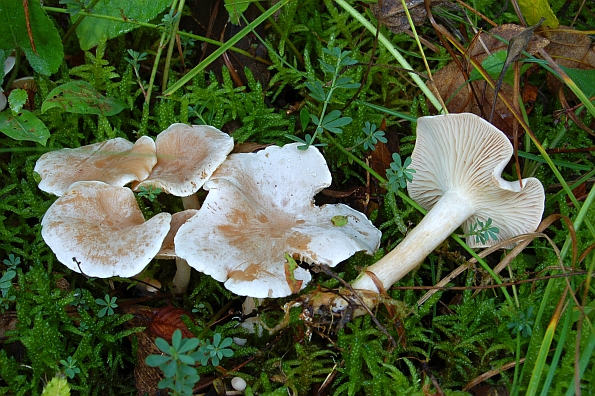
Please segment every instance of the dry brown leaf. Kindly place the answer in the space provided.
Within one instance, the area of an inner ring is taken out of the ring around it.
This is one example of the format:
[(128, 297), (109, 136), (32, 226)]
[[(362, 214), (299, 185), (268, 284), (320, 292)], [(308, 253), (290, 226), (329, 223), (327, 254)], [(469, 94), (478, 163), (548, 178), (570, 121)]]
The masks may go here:
[[(485, 81), (477, 81), (467, 85), (465, 77), (455, 62), (451, 62), (434, 75), (435, 88), (447, 103), (447, 107), (452, 113), (470, 112), (487, 118), (491, 110), (494, 91)], [(480, 63), (492, 53), (507, 49), (507, 44), (495, 38), (496, 35), (508, 41), (523, 31), (523, 27), (516, 25), (508, 24), (493, 28), (489, 33), (481, 33), (479, 37), (473, 41), (468, 50), (467, 57), (473, 57)], [(510, 137), (512, 136), (513, 117), (504, 103), (499, 98), (495, 107), (495, 113), (492, 123)], [(549, 41), (540, 36), (534, 35), (527, 48), (527, 52), (533, 54), (547, 45)], [(512, 98), (513, 94), (513, 88), (504, 83), (500, 90), (505, 97)], [(464, 64), (469, 74), (473, 67), (467, 59)], [(473, 96), (472, 87), (476, 96)]]
[[(539, 33), (549, 40), (550, 44), (546, 48), (547, 52), (559, 65), (570, 68), (591, 69), (595, 67), (595, 51), (592, 40), (586, 35), (564, 26), (559, 26), (559, 28), (554, 30), (545, 30)], [(558, 89), (564, 84), (553, 75), (548, 75), (547, 80), (548, 88), (553, 92), (558, 92)]]
[[(411, 28), (407, 17), (404, 11), (401, 0), (379, 0), (377, 4), (371, 4), (370, 8), (379, 21), (394, 33), (401, 33)], [(406, 0), (405, 3), (415, 26), (423, 24), (427, 16), (424, 0)], [(431, 0), (431, 6), (439, 5), (447, 2), (447, 0)]]

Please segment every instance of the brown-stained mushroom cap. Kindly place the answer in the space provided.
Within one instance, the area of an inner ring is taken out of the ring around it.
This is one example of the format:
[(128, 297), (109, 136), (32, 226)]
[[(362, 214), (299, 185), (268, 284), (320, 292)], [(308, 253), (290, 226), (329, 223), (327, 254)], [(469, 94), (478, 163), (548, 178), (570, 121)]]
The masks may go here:
[(34, 169), (41, 177), (39, 188), (44, 191), (60, 196), (76, 181), (101, 181), (108, 184), (121, 187), (133, 181), (144, 180), (150, 173), (153, 167), (157, 162), (155, 151), (155, 143), (150, 137), (142, 137), (133, 144), (125, 139), (118, 138), (73, 149), (67, 148), (43, 154), (38, 160)]
[(306, 150), (297, 150), (297, 144), (290, 144), (283, 147), (271, 146), (257, 153), (232, 154), (213, 175), (204, 187), (209, 193), (199, 212), (182, 226), (174, 239), (176, 254), (186, 260), (190, 266), (215, 278), (236, 294), (257, 297), (283, 297), (297, 292), (311, 280), (310, 272), (300, 267), (294, 268), (286, 262), (285, 253), (303, 261), (321, 263), (333, 266), (362, 250), (371, 254), (377, 249), (381, 234), (364, 215), (345, 205), (327, 205), (319, 207), (314, 205), (313, 196), (331, 183), (331, 176), (322, 153), (312, 146)]
[(42, 237), (56, 255), (59, 261), (74, 271), (83, 273), (88, 276), (105, 278), (115, 276), (129, 277), (140, 273), (157, 253), (169, 229), (171, 217), (170, 213), (161, 213), (146, 221), (139, 208), (133, 193), (129, 188), (111, 186), (102, 182), (92, 181), (77, 182), (50, 206), (42, 220)]
[(157, 136), (156, 141), (157, 163), (147, 179), (133, 186), (135, 190), (143, 186), (150, 186), (157, 187), (170, 194), (183, 197), (196, 193), (217, 168), (226, 158), (233, 148), (233, 139), (228, 135), (211, 126), (201, 125), (190, 126), (185, 124), (177, 123), (172, 125)]

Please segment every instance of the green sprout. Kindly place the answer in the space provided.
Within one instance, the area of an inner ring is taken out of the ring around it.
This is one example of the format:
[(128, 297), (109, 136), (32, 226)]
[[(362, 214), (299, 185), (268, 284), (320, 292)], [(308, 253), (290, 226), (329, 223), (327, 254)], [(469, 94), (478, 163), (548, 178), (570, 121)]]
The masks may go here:
[(98, 313), (99, 318), (106, 316), (104, 315), (110, 316), (114, 314), (114, 308), (118, 307), (119, 306), (115, 303), (117, 298), (118, 297), (111, 297), (107, 294), (106, 294), (104, 299), (96, 299), (95, 301), (98, 305), (103, 306)]
[(533, 307), (529, 306), (526, 313), (522, 311), (518, 312), (517, 318), (508, 324), (507, 327), (512, 330), (512, 334), (520, 333), (523, 338), (531, 337), (532, 333), (532, 326), (535, 322), (531, 319), (533, 315)]
[(155, 188), (151, 185), (147, 186), (149, 187), (141, 186), (139, 189), (138, 196), (142, 197), (146, 197), (150, 202), (153, 202), (162, 191), (162, 189), (160, 188)]
[(470, 230), (467, 236), (475, 236), (475, 242), (478, 243), (484, 244), (491, 239), (492, 240), (497, 240), (498, 238), (499, 228), (492, 226), (492, 219), (488, 218), (485, 224), (479, 219), (471, 225)]
[(212, 344), (207, 340), (207, 344), (200, 347), (199, 352), (203, 353), (200, 359), (203, 366), (207, 365), (210, 358), (213, 367), (219, 365), (220, 360), (224, 357), (229, 357), (233, 356), (233, 351), (230, 349), (225, 349), (233, 343), (232, 338), (227, 337), (221, 341), (221, 334), (215, 333)]
[(73, 356), (69, 356), (66, 360), (60, 360), (60, 363), (65, 367), (64, 372), (71, 380), (76, 374), (80, 373), (80, 369), (76, 366), (77, 361), (71, 357)]
[(195, 351), (200, 342), (197, 338), (186, 339), (182, 337), (182, 332), (178, 329), (172, 334), (172, 345), (170, 346), (167, 341), (162, 338), (157, 338), (155, 342), (157, 346), (163, 354), (161, 355), (149, 355), (145, 360), (147, 365), (153, 367), (159, 367), (163, 372), (165, 376), (158, 384), (159, 389), (171, 389), (174, 395), (192, 395), (194, 385), (200, 378), (194, 366), (202, 353)]
[(385, 132), (381, 130), (377, 130), (376, 124), (371, 124), (366, 120), (365, 125), (362, 129), (365, 134), (365, 138), (359, 138), (355, 146), (363, 144), (365, 150), (370, 150), (374, 151), (376, 148), (375, 146), (378, 142), (387, 143), (387, 139), (385, 137)]
[(11, 270), (16, 270), (16, 268), (21, 262), (21, 261), (20, 257), (16, 256), (13, 254), (9, 254), (8, 259), (5, 259), (4, 258), (3, 263), (9, 267), (8, 269)]
[(393, 161), (390, 165), (390, 169), (387, 169), (386, 173), (388, 180), (388, 186), (392, 191), (397, 192), (399, 188), (403, 189), (407, 187), (407, 182), (412, 182), (413, 178), (413, 174), (417, 171), (408, 168), (412, 161), (409, 156), (403, 163), (399, 154), (393, 153), (392, 155)]
[(314, 81), (309, 81), (305, 83), (306, 88), (310, 91), (310, 97), (315, 100), (323, 104), (320, 117), (310, 113), (304, 108), (300, 114), (300, 119), (304, 130), (308, 123), (308, 117), (316, 126), (313, 136), (307, 133), (303, 139), (294, 135), (286, 135), (287, 138), (303, 144), (297, 147), (301, 150), (306, 150), (310, 145), (321, 146), (325, 144), (315, 144), (316, 137), (325, 130), (335, 134), (342, 134), (342, 128), (352, 122), (352, 118), (348, 117), (342, 117), (341, 110), (333, 110), (327, 113), (327, 109), (330, 103), (336, 89), (350, 89), (359, 88), (360, 83), (354, 82), (350, 77), (340, 76), (344, 68), (357, 64), (357, 60), (351, 58), (349, 55), (352, 51), (343, 51), (338, 47), (329, 48), (323, 48), (324, 53), (335, 59), (334, 64), (330, 64), (320, 60), (321, 69), (326, 73), (332, 74), (330, 84), (326, 84), (318, 80)]

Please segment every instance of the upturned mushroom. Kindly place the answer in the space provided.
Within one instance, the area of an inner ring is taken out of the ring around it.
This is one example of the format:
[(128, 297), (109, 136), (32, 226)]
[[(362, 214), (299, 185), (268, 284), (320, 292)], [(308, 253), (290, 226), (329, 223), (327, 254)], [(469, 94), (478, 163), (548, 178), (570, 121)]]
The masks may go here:
[(34, 170), (40, 175), (41, 179), (39, 186), (40, 190), (60, 196), (76, 181), (101, 181), (111, 185), (122, 187), (130, 182), (143, 180), (148, 177), (157, 162), (155, 143), (151, 138), (145, 136), (137, 140), (134, 144), (123, 138), (116, 138), (105, 141), (72, 149), (66, 148), (46, 153), (41, 156), (36, 163)]
[(421, 264), (426, 256), (459, 227), (468, 235), (472, 225), (479, 220), (485, 224), (489, 218), (499, 230), (496, 238), (481, 243), (473, 236), (466, 237), (469, 247), (488, 247), (515, 236), (534, 231), (540, 222), (544, 207), (544, 190), (538, 179), (530, 178), (512, 182), (502, 179), (501, 174), (513, 154), (513, 149), (507, 137), (495, 127), (478, 116), (466, 113), (424, 117), (418, 119), (416, 144), (412, 156), (411, 166), (416, 172), (408, 188), (410, 197), (429, 211), (419, 224), (389, 253), (370, 267), (352, 284), (353, 288), (371, 291), (378, 293), (378, 289), (369, 273), (373, 273), (386, 289)]
[(311, 280), (310, 273), (287, 257), (334, 266), (358, 251), (374, 252), (379, 245), (380, 233), (364, 215), (344, 205), (314, 206), (313, 196), (331, 183), (331, 174), (321, 153), (313, 146), (305, 150), (298, 150), (294, 143), (282, 147), (271, 146), (259, 152), (232, 154), (203, 186), (209, 193), (200, 211), (183, 225), (174, 238), (176, 254), (185, 259), (192, 267), (224, 283), (226, 288), (237, 294), (261, 298), (284, 297), (297, 292)]
[(74, 182), (67, 191), (50, 206), (42, 220), (42, 237), (55, 254), (59, 261), (72, 270), (83, 273), (88, 276), (104, 278), (115, 276), (130, 277), (140, 273), (156, 255), (170, 227), (171, 214), (167, 213), (159, 213), (146, 222), (130, 188), (113, 186), (97, 181)]

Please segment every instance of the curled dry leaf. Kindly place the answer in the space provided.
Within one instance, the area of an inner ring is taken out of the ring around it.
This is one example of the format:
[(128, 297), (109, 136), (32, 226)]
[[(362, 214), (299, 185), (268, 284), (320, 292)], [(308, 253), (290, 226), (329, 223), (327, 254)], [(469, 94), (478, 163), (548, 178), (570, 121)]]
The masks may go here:
[[(547, 38), (550, 42), (546, 49), (549, 55), (560, 65), (570, 68), (587, 69), (591, 69), (595, 68), (595, 50), (591, 38), (583, 32), (575, 31), (569, 27), (559, 26), (558, 29), (548, 30), (543, 30), (540, 34)], [(548, 74), (547, 79), (548, 88), (553, 92), (557, 92), (563, 83), (551, 74)]]

